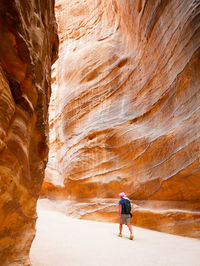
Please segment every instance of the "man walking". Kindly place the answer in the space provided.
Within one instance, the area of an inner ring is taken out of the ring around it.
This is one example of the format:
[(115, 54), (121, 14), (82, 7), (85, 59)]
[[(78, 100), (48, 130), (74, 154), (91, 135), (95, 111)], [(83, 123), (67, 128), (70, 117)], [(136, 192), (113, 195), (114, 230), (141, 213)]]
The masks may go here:
[(119, 195), (121, 199), (119, 202), (119, 217), (120, 221), (119, 228), (119, 236), (122, 237), (122, 234), (123, 224), (126, 224), (130, 232), (130, 240), (134, 240), (133, 239), (132, 227), (130, 223), (131, 215), (131, 205), (130, 201), (126, 196), (124, 192), (121, 192)]

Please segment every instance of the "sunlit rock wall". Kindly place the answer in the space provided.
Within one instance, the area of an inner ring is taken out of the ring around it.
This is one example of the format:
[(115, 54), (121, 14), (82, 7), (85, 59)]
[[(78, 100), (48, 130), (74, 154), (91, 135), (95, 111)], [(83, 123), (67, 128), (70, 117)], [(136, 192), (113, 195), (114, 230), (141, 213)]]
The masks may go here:
[(123, 190), (133, 199), (176, 200), (184, 200), (197, 201), (200, 197), (200, 117), (200, 49), (200, 13), (199, 1), (189, 0), (147, 1), (143, 0), (121, 1), (117, 0), (83, 1), (56, 0), (56, 12), (59, 28), (60, 43), (59, 58), (55, 65), (53, 73), (53, 94), (51, 105), (50, 123), (51, 129), (50, 139), (51, 143), (49, 164), (46, 173), (46, 181), (43, 186), (42, 194), (60, 198), (117, 197), (118, 193)]
[(28, 253), (35, 233), (36, 211), (36, 203), (40, 190), (44, 175), (44, 170), (46, 165), (48, 152), (48, 105), (50, 97), (50, 82), (51, 78), (50, 74), (51, 64), (55, 61), (58, 42), (58, 37), (56, 33), (56, 26), (54, 14), (54, 2), (45, 0), (34, 1), (10, 0), (1, 0), (0, 7), (0, 265), (29, 265)]

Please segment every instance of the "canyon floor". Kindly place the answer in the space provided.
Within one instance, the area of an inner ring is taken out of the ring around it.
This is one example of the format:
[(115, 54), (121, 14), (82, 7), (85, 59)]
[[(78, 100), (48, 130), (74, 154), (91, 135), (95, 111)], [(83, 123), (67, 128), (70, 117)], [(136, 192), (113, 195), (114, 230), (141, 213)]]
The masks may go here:
[(122, 239), (118, 237), (118, 224), (75, 219), (48, 207), (49, 206), (38, 203), (38, 218), (36, 226), (37, 232), (31, 250), (31, 265), (35, 266), (116, 266), (120, 265), (127, 266), (152, 266), (200, 266), (199, 253), (200, 255), (200, 241), (192, 238), (177, 236), (145, 229), (137, 227), (133, 227), (133, 232), (135, 237), (133, 241), (129, 240), (129, 232), (125, 226)]

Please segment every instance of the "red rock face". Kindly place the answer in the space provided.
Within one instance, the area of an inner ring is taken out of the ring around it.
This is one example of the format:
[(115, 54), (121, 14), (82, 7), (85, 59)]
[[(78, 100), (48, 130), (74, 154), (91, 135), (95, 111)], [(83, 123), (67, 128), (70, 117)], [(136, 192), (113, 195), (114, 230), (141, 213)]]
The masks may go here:
[(200, 82), (199, 46), (200, 42), (199, 25), (199, 12), (198, 3), (194, 1), (139, 1), (75, 1), (63, 1), (59, 0), (56, 8), (61, 42), (59, 56), (54, 72), (53, 97), (51, 104), (51, 154), (47, 178), (50, 178), (50, 166), (55, 171), (60, 183), (66, 187), (68, 194), (77, 197), (116, 197), (119, 191), (124, 190), (134, 199), (185, 200), (199, 200), (200, 196), (199, 139), (199, 86)]
[(199, 201), (200, 195), (200, 140), (199, 136), (200, 128), (199, 112), (200, 94), (200, 66), (199, 61), (200, 53), (199, 2), (194, 0), (144, 1), (140, 0), (134, 1), (105, 0), (101, 1), (68, 1), (58, 0), (56, 4), (56, 11), (61, 42), (58, 61), (55, 66), (53, 74), (53, 95), (51, 103), (50, 132), (50, 157), (42, 192), (43, 196), (78, 199), (83, 198), (117, 198), (119, 191), (125, 191), (130, 198), (137, 200)]
[(0, 7), (0, 123), (0, 265), (29, 265), (28, 253), (35, 233), (35, 222), (37, 217), (35, 209), (44, 175), (44, 170), (46, 165), (48, 152), (48, 116), (48, 104), (50, 96), (50, 74), (51, 64), (55, 61), (58, 42), (58, 38), (56, 32), (56, 25), (54, 17), (54, 2), (44, 0), (40, 1), (2, 0)]

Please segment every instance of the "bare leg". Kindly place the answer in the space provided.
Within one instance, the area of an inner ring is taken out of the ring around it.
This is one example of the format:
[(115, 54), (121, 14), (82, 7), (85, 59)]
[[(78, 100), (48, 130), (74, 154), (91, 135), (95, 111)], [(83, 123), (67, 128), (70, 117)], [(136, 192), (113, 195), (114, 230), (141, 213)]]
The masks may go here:
[(123, 225), (121, 224), (120, 223), (119, 228), (120, 234), (122, 234)]
[(132, 228), (131, 224), (127, 224), (127, 226), (129, 230), (131, 235), (132, 235)]

